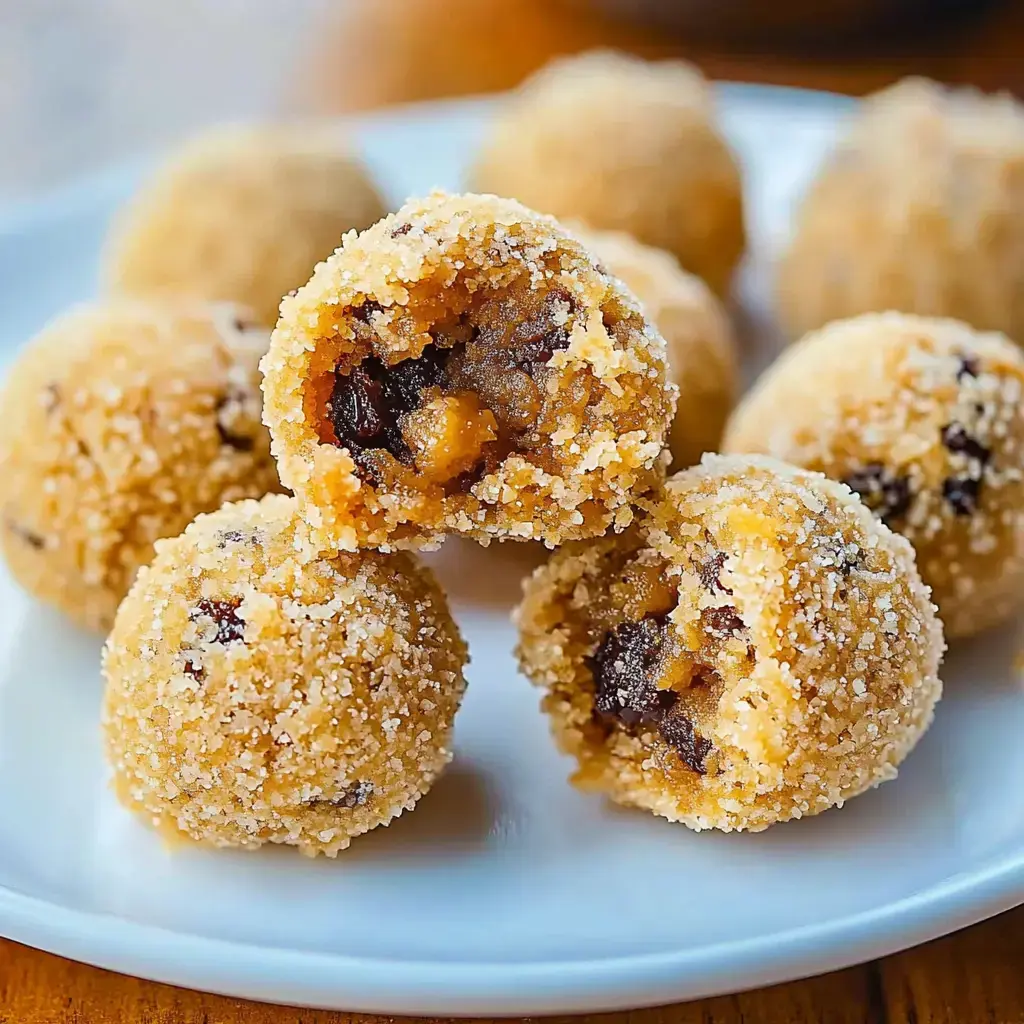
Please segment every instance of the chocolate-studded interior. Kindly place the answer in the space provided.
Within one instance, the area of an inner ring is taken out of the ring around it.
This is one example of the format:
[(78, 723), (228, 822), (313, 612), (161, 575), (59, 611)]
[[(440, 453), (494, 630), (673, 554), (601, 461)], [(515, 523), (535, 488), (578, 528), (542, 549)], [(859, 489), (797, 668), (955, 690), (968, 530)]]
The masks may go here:
[(588, 641), (597, 646), (588, 663), (594, 684), (594, 724), (610, 734), (614, 728), (657, 735), (666, 745), (666, 768), (682, 766), (699, 775), (716, 774), (720, 766), (712, 738), (714, 722), (727, 675), (739, 661), (748, 671), (755, 659), (744, 621), (730, 599), (733, 594), (720, 578), (727, 557), (708, 538), (698, 552), (693, 567), (700, 592), (684, 603), (695, 610), (691, 621), (674, 611), (680, 603), (680, 577), (669, 573), (669, 566), (649, 549), (615, 554), (616, 564), (607, 567), (606, 584), (588, 602)]
[[(407, 312), (368, 300), (350, 315), (358, 340), (366, 343), (367, 356), (353, 365), (340, 365), (330, 382), (321, 434), (323, 440), (348, 448), (364, 478), (375, 484), (439, 485), (447, 493), (463, 492), (496, 468), (512, 451), (528, 455), (532, 463), (548, 470), (550, 435), (569, 412), (583, 426), (595, 378), (579, 371), (557, 387), (552, 386), (554, 354), (568, 347), (572, 330), (584, 315), (570, 290), (555, 283), (540, 288), (525, 275), (516, 281), (472, 294), (453, 291), (450, 304), (427, 328), (428, 341), (419, 356), (395, 361), (381, 355), (380, 333), (400, 334), (423, 328), (403, 323)], [(629, 314), (611, 299), (603, 321), (613, 334), (618, 317)]]

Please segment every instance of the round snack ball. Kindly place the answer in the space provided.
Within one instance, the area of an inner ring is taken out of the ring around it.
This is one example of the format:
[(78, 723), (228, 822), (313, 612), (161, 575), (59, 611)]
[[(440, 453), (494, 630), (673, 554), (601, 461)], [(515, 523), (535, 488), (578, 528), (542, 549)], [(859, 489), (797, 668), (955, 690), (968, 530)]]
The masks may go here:
[(625, 527), (632, 518), (631, 500), (664, 479), (664, 436), (674, 407), (675, 388), (665, 381), (665, 341), (645, 320), (634, 297), (616, 280), (596, 268), (583, 246), (551, 219), (494, 196), (435, 194), (407, 205), (358, 236), (353, 232), (295, 296), (287, 298), (263, 366), (266, 420), (283, 480), (300, 498), (314, 544), (344, 548), (436, 545), (449, 532), (489, 539), (545, 540), (549, 545)]
[(575, 232), (597, 259), (638, 297), (646, 314), (665, 338), (669, 380), (679, 387), (679, 396), (668, 438), (673, 468), (680, 469), (696, 464), (704, 453), (717, 451), (738, 390), (737, 356), (731, 326), (722, 305), (701, 279), (684, 271), (670, 253), (642, 244), (623, 232), (599, 232), (579, 230)]
[(649, 62), (608, 51), (596, 51), (554, 62), (525, 82), (497, 118), (471, 172), (470, 186), (476, 190), (510, 196), (556, 217), (576, 218), (596, 228), (626, 231), (645, 243), (673, 252), (686, 269), (700, 276), (719, 294), (727, 293), (732, 273), (745, 247), (741, 178), (734, 157), (717, 129), (708, 85), (694, 66), (679, 61)]
[(792, 243), (779, 268), (778, 299), (783, 319), (795, 338), (832, 320), (872, 311), (892, 310), (962, 319), (980, 329), (1002, 330), (1019, 343), (1024, 343), (1024, 158), (1024, 106), (1006, 95), (990, 96), (971, 90), (949, 90), (923, 79), (907, 79), (869, 99), (811, 189), (797, 215)]
[(931, 588), (949, 637), (974, 634), (1005, 619), (1024, 598), (1024, 354), (1002, 335), (980, 333), (957, 321), (875, 313), (831, 324), (788, 349), (738, 407), (724, 442), (727, 451), (766, 453), (842, 481), (859, 493), (882, 520), (913, 542), (922, 576)]
[(387, 212), (365, 168), (346, 143), (327, 127), (279, 125), (220, 129), (194, 139), (150, 180), (122, 213), (106, 252), (106, 279), (112, 290), (141, 295), (174, 291), (210, 300), (233, 300), (250, 307), (261, 322), (273, 327), (282, 296), (307, 280), (314, 266), (334, 250), (346, 230), (365, 228)]
[(154, 540), (178, 533), (198, 513), (213, 510), (226, 500), (261, 496), (280, 487), (266, 429), (262, 426), (258, 363), (270, 340), (267, 330), (254, 326), (237, 307), (183, 302), (154, 304), (122, 298), (76, 308), (54, 321), (21, 352), (6, 381), (0, 425), (0, 544), (12, 575), (35, 597), (54, 605), (88, 628), (106, 631), (138, 568), (152, 557)]
[(662, 497), (628, 533), (561, 550), (527, 582), (517, 617), (520, 631), (519, 658), (524, 672), (547, 691), (543, 702), (560, 748), (578, 760), (574, 784), (695, 828), (762, 830), (777, 822), (819, 813), (895, 776), (896, 768), (926, 730), (942, 688), (936, 674), (943, 647), (942, 631), (908, 543), (877, 521), (846, 487), (766, 458), (706, 456), (702, 464), (671, 477)]
[(294, 498), (274, 494), (263, 500), (234, 503), (196, 519), (179, 537), (164, 541), (122, 604), (104, 653), (106, 748), (120, 799), (169, 838), (182, 837), (221, 847), (256, 847), (268, 842), (298, 846), (303, 853), (335, 855), (355, 837), (411, 809), (451, 758), (451, 725), (462, 698), (467, 651), (436, 580), (409, 555), (368, 552), (310, 555), (299, 536)]

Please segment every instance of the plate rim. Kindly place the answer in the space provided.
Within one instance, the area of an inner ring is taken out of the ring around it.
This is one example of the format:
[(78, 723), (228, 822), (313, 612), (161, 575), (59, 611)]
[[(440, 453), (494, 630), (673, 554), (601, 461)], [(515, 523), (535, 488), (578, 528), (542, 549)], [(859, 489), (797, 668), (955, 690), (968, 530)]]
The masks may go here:
[[(54, 902), (0, 884), (0, 936), (78, 961), (149, 980), (240, 998), (362, 1013), (464, 1016), (505, 1016), (613, 1011), (670, 1003), (775, 984), (843, 968), (935, 939), (1024, 903), (1024, 848), (1004, 855), (981, 869), (952, 875), (920, 891), (866, 911), (743, 940), (719, 942), (695, 949), (576, 960), (459, 962), (374, 958), (258, 945), (198, 935)], [(30, 232), (75, 216), (86, 208), (117, 199), (153, 161), (143, 154), (96, 170), (27, 201), (0, 204), (0, 237)], [(842, 112), (855, 102), (836, 93), (722, 81), (720, 95), (799, 104)], [(497, 98), (492, 96), (425, 102), (335, 120), (355, 124), (466, 111)]]
[(532, 962), (454, 962), (372, 958), (255, 945), (201, 936), (65, 906), (0, 886), (0, 935), (84, 963), (154, 981), (251, 1000), (360, 1013), (463, 1016), (504, 1016), (605, 1012), (667, 1004), (767, 986), (837, 970), (888, 955), (964, 928), (1024, 903), (1024, 849), (980, 871), (955, 875), (913, 895), (856, 914), (740, 941), (723, 942), (687, 951), (649, 953), (603, 959)]

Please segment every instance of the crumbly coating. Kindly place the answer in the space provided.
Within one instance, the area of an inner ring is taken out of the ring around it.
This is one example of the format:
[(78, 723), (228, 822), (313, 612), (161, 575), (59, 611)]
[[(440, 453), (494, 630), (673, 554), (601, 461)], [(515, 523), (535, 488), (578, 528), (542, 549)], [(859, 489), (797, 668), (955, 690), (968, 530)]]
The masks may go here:
[(763, 452), (843, 481), (855, 489), (886, 523), (913, 542), (922, 576), (931, 588), (949, 637), (974, 634), (1007, 618), (1024, 598), (1024, 354), (1002, 335), (977, 332), (961, 322), (893, 314), (871, 314), (831, 324), (790, 348), (742, 402), (728, 428), (725, 449), (731, 452)]
[(662, 497), (628, 533), (560, 550), (528, 580), (518, 615), (521, 669), (546, 692), (543, 702), (560, 748), (578, 760), (574, 784), (696, 828), (761, 830), (777, 822), (819, 813), (889, 779), (928, 726), (942, 689), (936, 673), (943, 648), (942, 630), (906, 540), (886, 529), (843, 485), (762, 457), (705, 456), (701, 465), (672, 476)]
[(550, 545), (626, 527), (632, 517), (631, 501), (664, 479), (664, 436), (674, 408), (675, 388), (665, 380), (665, 343), (618, 281), (596, 269), (585, 249), (553, 220), (496, 197), (438, 193), (416, 200), (361, 234), (352, 233), (297, 294), (286, 299), (263, 366), (266, 421), (283, 481), (299, 496), (314, 546), (393, 548), (435, 545), (448, 533), (466, 534), (486, 543), (492, 539), (543, 540)]
[(1019, 344), (1024, 344), (1024, 160), (1024, 106), (1007, 95), (986, 95), (969, 89), (949, 90), (923, 79), (907, 79), (869, 99), (817, 179), (797, 215), (792, 243), (779, 268), (778, 300), (783, 320), (795, 338), (832, 320), (873, 311), (897, 310), (924, 315), (956, 317), (980, 329), (1004, 331)]
[(236, 306), (181, 302), (155, 304), (122, 298), (75, 308), (50, 324), (20, 353), (6, 380), (0, 429), (0, 545), (12, 574), (33, 596), (54, 605), (88, 628), (106, 631), (138, 568), (152, 557), (154, 540), (177, 534), (196, 514), (214, 509), (226, 500), (261, 496), (280, 487), (261, 413), (258, 362), (269, 344), (269, 334)]
[(649, 62), (608, 51), (596, 51), (555, 61), (526, 81), (497, 116), (470, 173), (471, 189), (514, 197), (529, 206), (561, 218), (579, 219), (595, 228), (626, 231), (647, 244), (673, 252), (686, 269), (702, 277), (718, 295), (727, 293), (733, 270), (745, 247), (741, 172), (716, 125), (711, 96), (705, 80), (694, 66), (680, 61)]
[(669, 380), (680, 389), (675, 413), (668, 437), (674, 471), (697, 464), (704, 453), (717, 451), (738, 391), (737, 353), (731, 326), (723, 306), (701, 279), (683, 270), (671, 253), (647, 246), (622, 232), (598, 232), (579, 229), (574, 232), (603, 265), (638, 297), (646, 314), (665, 338)]
[(197, 518), (179, 537), (159, 542), (153, 563), (142, 572), (120, 608), (104, 653), (106, 747), (119, 799), (169, 838), (188, 838), (215, 846), (254, 848), (266, 843), (295, 845), (305, 854), (334, 856), (356, 836), (409, 811), (451, 758), (451, 725), (462, 698), (467, 651), (433, 575), (407, 554), (340, 553), (309, 560), (297, 535), (295, 499), (274, 494), (261, 501), (242, 501)]
[(153, 176), (121, 214), (106, 248), (105, 279), (111, 290), (139, 295), (177, 292), (209, 300), (237, 301), (249, 307), (268, 328), (274, 325), (282, 296), (307, 280), (315, 264), (333, 252), (345, 231), (367, 227), (386, 213), (386, 208), (365, 167), (334, 129), (312, 125), (265, 125), (216, 129), (193, 140)]

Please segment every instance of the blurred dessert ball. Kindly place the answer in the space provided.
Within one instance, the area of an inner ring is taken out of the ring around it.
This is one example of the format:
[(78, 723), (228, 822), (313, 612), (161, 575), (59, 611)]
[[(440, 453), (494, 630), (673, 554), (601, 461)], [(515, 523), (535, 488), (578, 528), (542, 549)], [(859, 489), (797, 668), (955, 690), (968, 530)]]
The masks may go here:
[(961, 319), (980, 329), (1001, 330), (1019, 342), (1024, 341), (1024, 107), (1007, 95), (987, 95), (971, 90), (948, 90), (931, 81), (909, 78), (869, 99), (810, 190), (797, 216), (792, 241), (778, 272), (778, 302), (784, 322), (794, 337), (836, 318), (889, 309)]
[(269, 334), (237, 308), (184, 302), (157, 305), (124, 298), (79, 307), (54, 320), (17, 356), (1, 396), (5, 414), (0, 424), (0, 502), (4, 508), (0, 542), (10, 573), (31, 595), (56, 607), (87, 628), (106, 631), (140, 567), (152, 559), (155, 540), (177, 534), (196, 514), (214, 510), (227, 500), (255, 497), (280, 489), (267, 431), (261, 422), (262, 400), (258, 362), (269, 343)]
[(338, 246), (345, 231), (367, 227), (388, 212), (365, 167), (334, 129), (309, 124), (220, 127), (191, 141), (147, 182), (121, 215), (107, 247), (105, 277), (111, 290), (138, 295), (180, 293), (204, 299), (238, 301), (252, 310), (261, 322), (273, 326), (282, 296), (308, 280), (314, 266)]
[(708, 84), (696, 68), (682, 61), (648, 62), (608, 50), (555, 61), (524, 83), (496, 117), (470, 172), (470, 185), (476, 191), (511, 196), (536, 209), (564, 218), (578, 219), (591, 227), (629, 232), (642, 242), (673, 252), (685, 269), (700, 276), (719, 296), (727, 292), (732, 272), (745, 247), (741, 177), (736, 161), (718, 129)]
[(607, 45), (649, 54), (666, 50), (654, 34), (597, 11), (585, 0), (347, 0), (326, 37), (313, 74), (314, 102), (322, 109), (339, 110), (367, 109), (392, 104), (511, 89), (553, 58)]
[(577, 235), (610, 273), (621, 280), (635, 294), (648, 317), (665, 338), (669, 380), (679, 387), (679, 396), (669, 438), (673, 469), (680, 469), (697, 464), (703, 453), (717, 451), (738, 391), (737, 355), (731, 326), (723, 306), (701, 279), (684, 271), (670, 253), (640, 243), (626, 233), (576, 230)]

